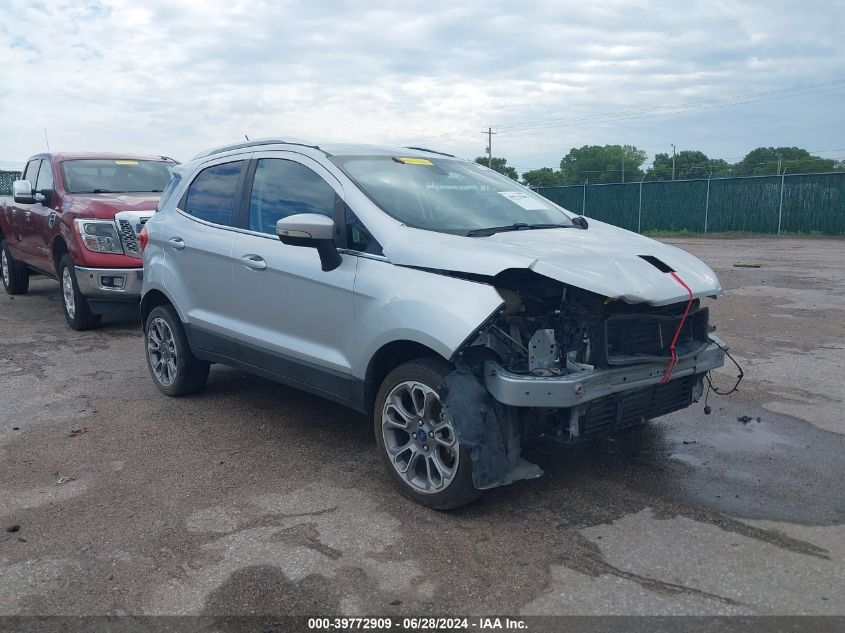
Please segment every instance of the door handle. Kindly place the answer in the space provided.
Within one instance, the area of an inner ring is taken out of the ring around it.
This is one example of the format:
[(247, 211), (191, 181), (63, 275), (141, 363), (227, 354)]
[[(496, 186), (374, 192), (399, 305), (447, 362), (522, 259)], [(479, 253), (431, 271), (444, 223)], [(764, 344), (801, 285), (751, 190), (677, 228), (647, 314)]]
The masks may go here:
[(185, 243), (183, 239), (178, 237), (175, 237), (167, 240), (171, 247), (177, 250), (183, 250), (185, 247)]
[(267, 264), (265, 260), (259, 256), (252, 254), (241, 256), (241, 260), (246, 267), (256, 270), (264, 270), (267, 268)]

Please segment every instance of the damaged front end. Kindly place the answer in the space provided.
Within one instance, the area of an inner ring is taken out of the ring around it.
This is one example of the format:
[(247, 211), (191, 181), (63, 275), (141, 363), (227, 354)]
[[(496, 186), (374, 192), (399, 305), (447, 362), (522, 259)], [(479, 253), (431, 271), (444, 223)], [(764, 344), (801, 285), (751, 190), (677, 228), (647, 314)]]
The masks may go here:
[(454, 419), (460, 440), (473, 453), (474, 482), (479, 490), (542, 474), (539, 468), (522, 460), (520, 448), (527, 443), (538, 440), (568, 443), (607, 434), (686, 407), (702, 396), (705, 373), (724, 364), (724, 346), (710, 332), (709, 313), (691, 293), (689, 300), (656, 307), (647, 303), (631, 304), (562, 283), (528, 270), (509, 269), (486, 281), (496, 287), (505, 304), (460, 348), (453, 359), (458, 370), (448, 377), (441, 396), (445, 407)]

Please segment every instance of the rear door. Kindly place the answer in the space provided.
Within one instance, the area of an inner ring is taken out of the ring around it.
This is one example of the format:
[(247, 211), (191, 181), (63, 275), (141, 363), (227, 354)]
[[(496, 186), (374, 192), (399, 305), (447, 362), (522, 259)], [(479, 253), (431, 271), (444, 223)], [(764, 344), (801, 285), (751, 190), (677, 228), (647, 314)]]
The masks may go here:
[(209, 162), (195, 176), (178, 204), (176, 213), (168, 213), (159, 225), (167, 272), (165, 285), (169, 293), (177, 302), (194, 349), (230, 357), (237, 355), (236, 335), (238, 312), (233, 292), (233, 277), (232, 250), (236, 234), (237, 214), (248, 159), (230, 158)]
[(235, 302), (240, 310), (239, 339), (242, 359), (252, 365), (341, 400), (350, 400), (352, 385), (350, 353), (353, 333), (353, 291), (357, 256), (344, 254), (339, 268), (324, 273), (316, 249), (282, 244), (275, 233), (276, 222), (281, 218), (300, 213), (318, 213), (333, 217), (339, 227), (337, 214), (342, 207), (343, 190), (341, 183), (315, 160), (296, 153), (266, 152), (256, 153), (244, 197), (247, 210), (247, 230), (237, 235), (233, 252)]

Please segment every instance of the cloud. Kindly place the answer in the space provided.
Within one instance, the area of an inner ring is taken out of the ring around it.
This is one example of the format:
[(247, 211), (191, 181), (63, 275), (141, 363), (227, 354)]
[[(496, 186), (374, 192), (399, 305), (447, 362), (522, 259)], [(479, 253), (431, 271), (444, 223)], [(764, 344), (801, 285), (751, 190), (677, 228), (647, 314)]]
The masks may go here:
[(691, 144), (715, 156), (732, 157), (760, 144), (845, 147), (841, 110), (843, 90), (812, 93), (736, 107), (638, 118), (609, 118), (573, 125), (517, 128), (508, 124), (564, 119), (698, 101), (845, 78), (845, 59), (841, 54), (839, 26), (845, 22), (845, 5), (811, 0), (798, 4), (788, 0), (661, 3), (645, 11), (640, 2), (617, 0), (593, 7), (573, 2), (460, 2), (397, 3), (380, 0), (256, 2), (149, 1), (142, 4), (128, 0), (37, 3), (0, 0), (2, 14), (15, 17), (0, 26), (4, 80), (0, 98), (0, 160), (21, 160), (42, 149), (45, 127), (54, 149), (135, 151), (171, 155), (184, 160), (205, 147), (249, 137), (288, 135), (312, 139), (384, 143), (422, 139), (463, 156), (481, 155), (486, 142), (480, 130), (494, 124), (505, 128), (494, 139), (494, 150), (523, 169), (555, 164), (571, 146), (607, 142), (636, 143), (651, 153), (664, 150), (670, 142)]

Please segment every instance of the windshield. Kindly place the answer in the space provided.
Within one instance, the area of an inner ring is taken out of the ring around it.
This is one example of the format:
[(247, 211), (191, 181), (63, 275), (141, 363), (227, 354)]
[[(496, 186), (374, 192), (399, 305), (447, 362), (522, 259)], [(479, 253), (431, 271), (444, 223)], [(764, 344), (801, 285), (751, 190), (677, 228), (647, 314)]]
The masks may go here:
[(77, 194), (90, 193), (161, 192), (169, 181), (172, 169), (177, 165), (173, 162), (150, 160), (101, 160), (86, 159), (62, 161), (61, 166), (66, 191)]
[(453, 159), (377, 156), (347, 156), (332, 159), (375, 203), (391, 216), (413, 227), (443, 232), (465, 234), (482, 229), (508, 226), (533, 227), (537, 225), (572, 226), (569, 216), (545, 198), (519, 185), (510, 178), (476, 164)]

